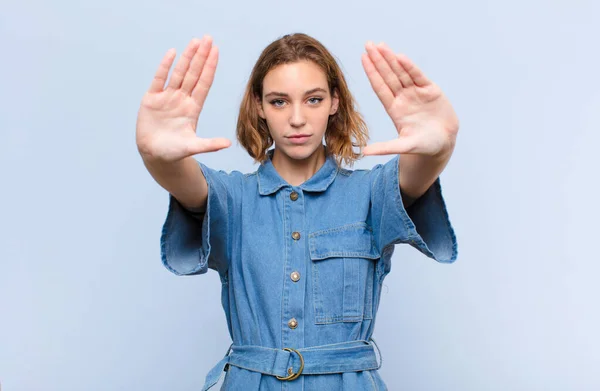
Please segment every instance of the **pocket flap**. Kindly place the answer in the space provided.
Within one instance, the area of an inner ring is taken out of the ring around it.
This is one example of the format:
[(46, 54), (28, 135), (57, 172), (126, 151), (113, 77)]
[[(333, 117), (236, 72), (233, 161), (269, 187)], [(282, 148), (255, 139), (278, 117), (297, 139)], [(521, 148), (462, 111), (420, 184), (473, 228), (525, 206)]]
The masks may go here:
[(370, 227), (364, 223), (355, 223), (319, 231), (309, 234), (309, 246), (310, 256), (312, 260), (320, 260), (332, 257), (358, 257), (372, 259), (379, 259), (380, 255), (375, 245), (374, 235)]

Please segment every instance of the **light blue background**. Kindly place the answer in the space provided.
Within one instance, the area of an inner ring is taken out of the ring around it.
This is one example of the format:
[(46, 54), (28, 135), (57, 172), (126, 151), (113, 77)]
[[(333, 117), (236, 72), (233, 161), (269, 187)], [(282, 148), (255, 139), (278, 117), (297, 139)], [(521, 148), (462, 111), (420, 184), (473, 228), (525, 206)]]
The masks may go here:
[[(375, 335), (383, 354), (382, 376), (392, 390), (599, 390), (600, 343), (598, 225), (598, 146), (600, 142), (599, 3), (594, 1), (506, 1), (330, 2), (104, 1), (100, 2), (3, 0), (0, 13), (0, 176), (2, 185), (0, 195), (0, 381), (3, 391), (56, 390), (199, 390), (205, 375), (229, 345), (216, 272), (194, 277), (176, 277), (162, 267), (159, 257), (159, 234), (166, 214), (167, 194), (148, 175), (138, 154), (134, 138), (137, 109), (163, 54), (173, 46), (179, 55), (192, 37), (211, 33), (221, 52), (216, 78), (199, 123), (199, 133), (208, 137), (225, 136), (235, 141), (229, 150), (197, 157), (215, 169), (253, 171), (256, 167), (234, 139), (236, 115), (247, 77), (262, 48), (287, 32), (305, 31), (323, 42), (339, 59), (376, 142), (393, 138), (396, 132), (365, 77), (360, 60), (366, 40), (383, 41), (408, 55), (449, 95), (462, 123), (455, 155), (442, 175), (445, 196), (459, 241), (459, 260), (453, 265), (439, 265), (409, 247), (397, 247), (391, 274), (386, 279)], [(356, 168), (371, 167), (392, 157), (368, 158), (357, 163)]]

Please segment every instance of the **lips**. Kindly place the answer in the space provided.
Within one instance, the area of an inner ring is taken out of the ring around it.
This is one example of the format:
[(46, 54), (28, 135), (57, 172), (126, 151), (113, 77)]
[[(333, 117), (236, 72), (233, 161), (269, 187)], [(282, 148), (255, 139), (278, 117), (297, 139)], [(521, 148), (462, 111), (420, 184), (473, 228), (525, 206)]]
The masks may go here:
[(302, 144), (306, 142), (310, 137), (310, 135), (306, 134), (299, 134), (295, 135), (287, 136), (291, 143), (296, 144)]

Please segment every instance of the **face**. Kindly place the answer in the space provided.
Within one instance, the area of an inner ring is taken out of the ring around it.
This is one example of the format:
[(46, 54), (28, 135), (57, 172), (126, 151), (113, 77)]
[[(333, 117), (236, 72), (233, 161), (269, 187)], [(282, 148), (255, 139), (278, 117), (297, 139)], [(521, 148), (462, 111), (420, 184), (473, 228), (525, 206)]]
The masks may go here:
[(269, 130), (276, 147), (276, 153), (282, 153), (284, 158), (299, 160), (307, 159), (320, 149), (327, 127), (329, 116), (337, 112), (339, 100), (337, 95), (331, 96), (328, 86), (326, 75), (320, 67), (311, 61), (302, 61), (294, 63), (279, 65), (268, 72), (263, 81), (263, 95), (258, 103), (260, 117), (266, 120)]

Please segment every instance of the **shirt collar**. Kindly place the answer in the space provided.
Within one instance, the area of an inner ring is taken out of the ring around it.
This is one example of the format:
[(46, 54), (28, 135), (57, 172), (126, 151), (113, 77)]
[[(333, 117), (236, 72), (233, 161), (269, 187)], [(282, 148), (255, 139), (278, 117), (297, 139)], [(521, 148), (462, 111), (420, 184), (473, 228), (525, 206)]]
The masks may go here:
[[(274, 148), (267, 152), (267, 160), (260, 165), (258, 172), (259, 194), (264, 195), (269, 195), (274, 193), (284, 186), (292, 186), (284, 180), (277, 172), (272, 163), (272, 159)], [(316, 173), (308, 180), (299, 186), (303, 191), (316, 192), (321, 192), (326, 190), (333, 181), (338, 171), (338, 166), (334, 156), (330, 154), (326, 154), (326, 161)]]

